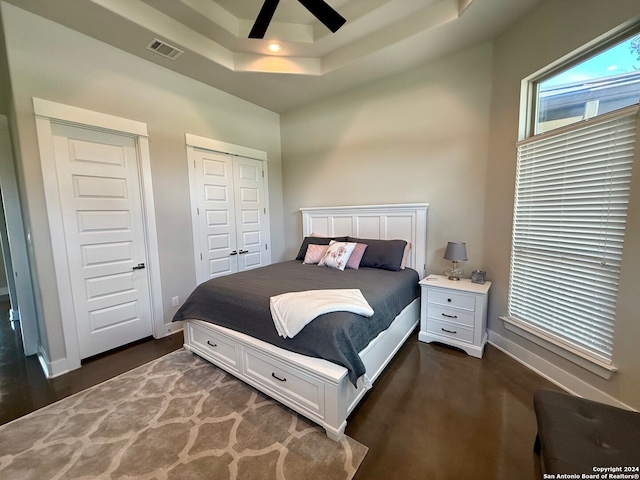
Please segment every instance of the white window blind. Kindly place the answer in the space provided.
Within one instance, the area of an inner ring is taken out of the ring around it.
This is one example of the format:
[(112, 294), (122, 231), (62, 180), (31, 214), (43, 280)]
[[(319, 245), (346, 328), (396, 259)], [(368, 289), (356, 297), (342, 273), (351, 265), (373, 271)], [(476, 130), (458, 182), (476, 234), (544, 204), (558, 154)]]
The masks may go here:
[(623, 246), (637, 126), (637, 105), (596, 119), (525, 140), (518, 144), (518, 155), (509, 294), (509, 317), (526, 325), (529, 330), (583, 356), (611, 366), (617, 291)]

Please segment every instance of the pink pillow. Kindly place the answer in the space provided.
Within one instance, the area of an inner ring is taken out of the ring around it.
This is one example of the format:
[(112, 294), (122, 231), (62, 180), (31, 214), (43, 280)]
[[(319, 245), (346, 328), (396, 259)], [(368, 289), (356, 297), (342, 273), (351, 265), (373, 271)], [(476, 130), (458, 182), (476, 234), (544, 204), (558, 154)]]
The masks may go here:
[(362, 243), (357, 243), (353, 251), (346, 264), (346, 268), (353, 269), (358, 269), (362, 258), (367, 247), (367, 245)]
[(401, 263), (400, 269), (405, 269), (408, 258), (409, 252), (411, 248), (411, 242), (407, 242), (403, 253), (403, 257)]
[(318, 264), (320, 260), (324, 257), (330, 245), (321, 245), (309, 244), (303, 262), (305, 264)]

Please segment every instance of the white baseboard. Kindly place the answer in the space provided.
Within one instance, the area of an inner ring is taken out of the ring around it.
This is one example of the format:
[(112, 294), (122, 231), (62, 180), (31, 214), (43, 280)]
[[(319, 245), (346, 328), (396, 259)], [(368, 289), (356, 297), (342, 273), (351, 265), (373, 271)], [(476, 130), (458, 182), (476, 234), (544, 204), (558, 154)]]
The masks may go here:
[(40, 364), (47, 379), (54, 378), (69, 372), (67, 361), (67, 359), (65, 358), (52, 362), (48, 358), (46, 353), (40, 344), (38, 347), (38, 357)]
[(627, 405), (572, 374), (562, 369), (545, 359), (535, 354), (516, 343), (500, 335), (493, 331), (489, 330), (489, 337), (488, 342), (512, 358), (561, 388), (571, 394), (629, 410), (635, 410)]
[(163, 338), (177, 333), (183, 330), (183, 321), (177, 322), (169, 322), (164, 324), (161, 328), (156, 330), (153, 335), (155, 339)]

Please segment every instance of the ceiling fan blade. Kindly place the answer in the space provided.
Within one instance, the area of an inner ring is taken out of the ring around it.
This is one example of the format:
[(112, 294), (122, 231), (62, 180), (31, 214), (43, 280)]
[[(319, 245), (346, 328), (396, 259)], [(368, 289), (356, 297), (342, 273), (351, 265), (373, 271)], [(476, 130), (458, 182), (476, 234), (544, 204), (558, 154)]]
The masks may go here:
[(257, 18), (249, 34), (249, 38), (256, 38), (260, 39), (264, 38), (267, 29), (279, 3), (279, 0), (265, 0)]
[(335, 10), (323, 0), (297, 0), (305, 7), (321, 22), (330, 30), (335, 33), (347, 20), (343, 17)]

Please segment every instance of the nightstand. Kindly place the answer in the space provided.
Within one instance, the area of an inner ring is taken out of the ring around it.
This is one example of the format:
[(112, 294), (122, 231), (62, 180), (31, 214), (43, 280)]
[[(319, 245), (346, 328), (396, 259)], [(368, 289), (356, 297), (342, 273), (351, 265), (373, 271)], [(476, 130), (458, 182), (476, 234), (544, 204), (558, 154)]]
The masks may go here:
[(419, 282), (421, 286), (421, 311), (419, 340), (427, 343), (435, 341), (460, 348), (470, 355), (478, 358), (482, 358), (484, 347), (487, 341), (487, 334), (486, 330), (488, 295), (491, 282), (480, 284), (472, 283), (470, 279), (461, 279), (457, 281), (448, 280), (447, 276), (435, 275), (430, 275)]

